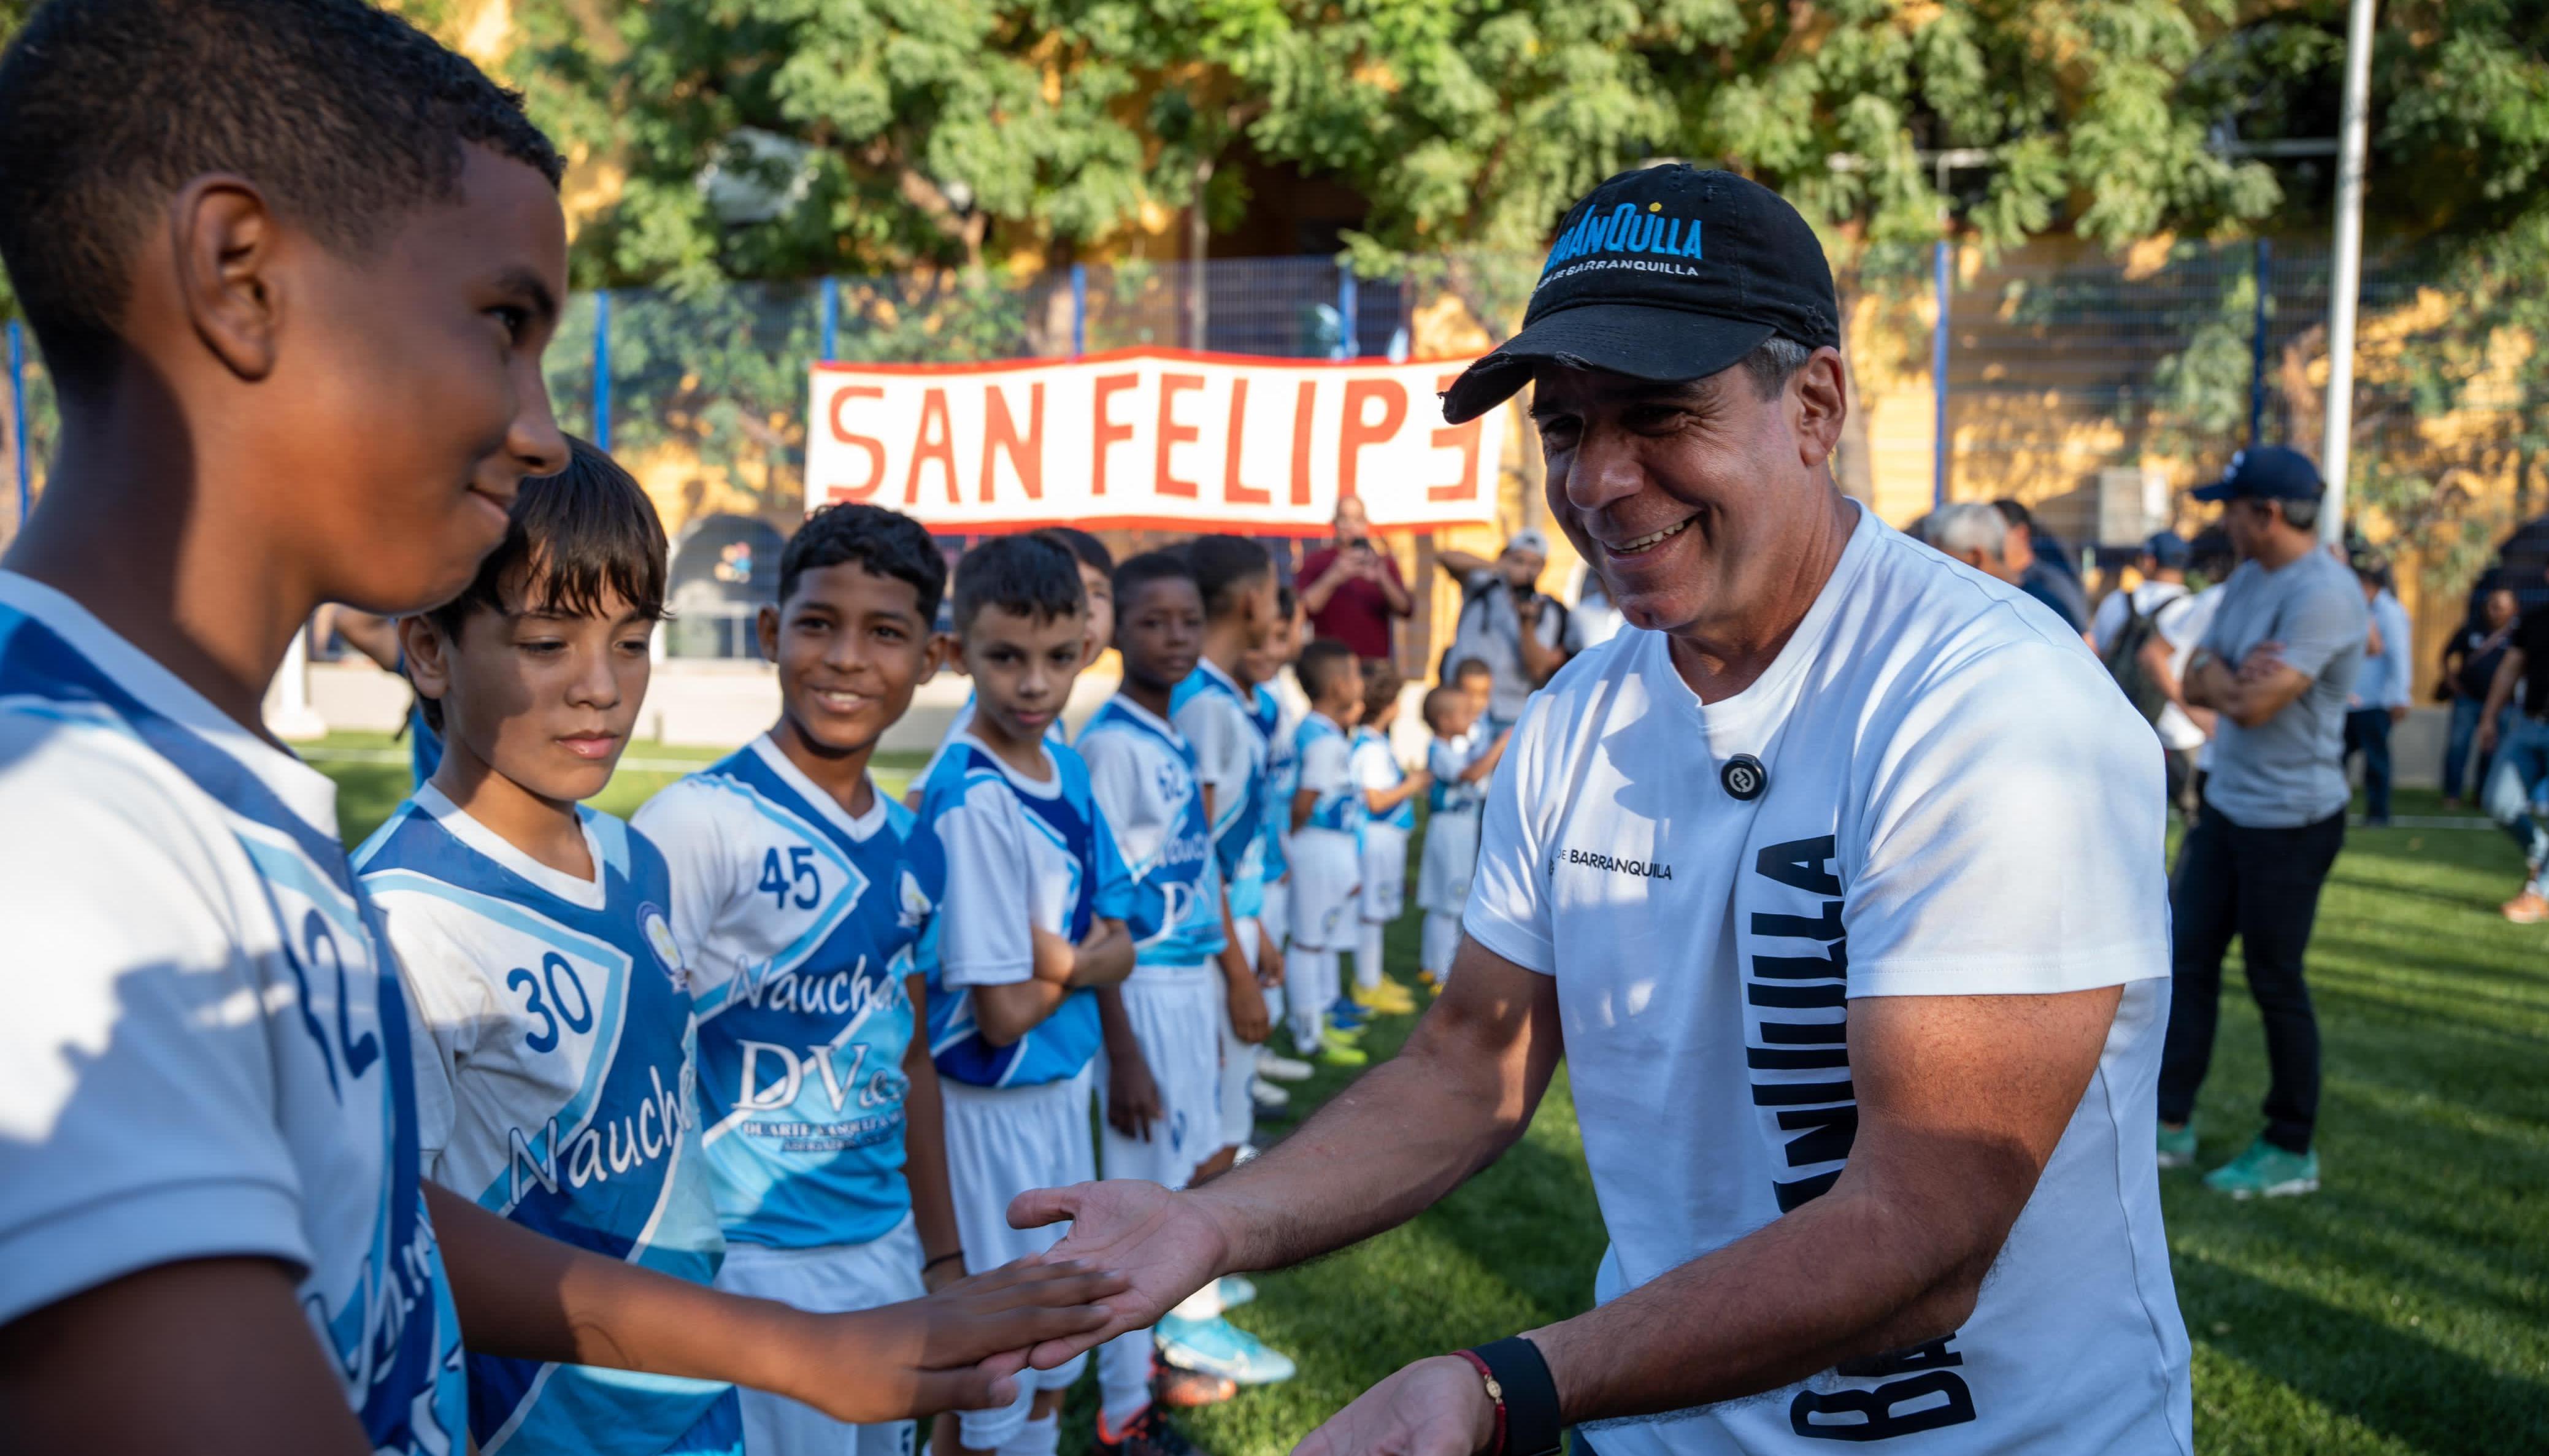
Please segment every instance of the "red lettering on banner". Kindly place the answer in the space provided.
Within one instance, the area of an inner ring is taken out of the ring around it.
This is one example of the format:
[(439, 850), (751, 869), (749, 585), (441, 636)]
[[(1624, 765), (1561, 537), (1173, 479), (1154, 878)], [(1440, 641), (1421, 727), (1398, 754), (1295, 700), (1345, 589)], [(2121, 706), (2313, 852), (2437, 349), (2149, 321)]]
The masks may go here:
[(1140, 377), (1136, 372), (1097, 376), (1093, 381), (1093, 436), (1091, 471), (1091, 495), (1105, 496), (1107, 483), (1107, 452), (1111, 446), (1131, 438), (1135, 432), (1135, 426), (1115, 423), (1110, 414), (1110, 402), (1115, 395), (1136, 388)]
[(1304, 379), (1297, 387), (1293, 425), (1290, 477), (1290, 503), (1297, 506), (1309, 504), (1311, 500), (1310, 475), (1310, 457), (1316, 382)]
[(1041, 500), (1041, 450), (1046, 387), (1040, 380), (1030, 385), (1029, 426), (1021, 437), (1003, 393), (996, 384), (986, 384), (986, 424), (980, 475), (980, 500), (989, 504), (994, 497), (994, 450), (1005, 452), (1029, 500)]
[(874, 386), (846, 385), (834, 392), (829, 409), (829, 420), (834, 439), (865, 452), (869, 461), (869, 473), (865, 482), (856, 486), (832, 485), (826, 489), (827, 500), (835, 501), (864, 501), (872, 498), (881, 485), (885, 469), (886, 455), (882, 440), (850, 431), (842, 413), (847, 404), (856, 399), (883, 399), (884, 389)]
[[(1353, 379), (1347, 382), (1339, 439), (1338, 499), (1356, 496), (1360, 453), (1368, 445), (1384, 442), (1394, 436), (1406, 418), (1408, 404), (1405, 388), (1393, 379)], [(1383, 406), (1380, 419), (1375, 423), (1365, 420), (1365, 404), (1377, 400)]]
[(1264, 505), (1272, 503), (1272, 491), (1244, 485), (1241, 473), (1246, 406), (1249, 383), (1245, 377), (1234, 378), (1226, 443), (1223, 499), (1231, 504)]
[[(1429, 501), (1476, 500), (1477, 496), (1477, 477), (1483, 425), (1486, 416), (1481, 414), (1461, 425), (1435, 428), (1430, 435), (1431, 444), (1437, 449), (1456, 448), (1461, 454), (1461, 472), (1457, 481), (1449, 485), (1431, 485), (1426, 489)], [(1446, 374), (1438, 379), (1437, 390), (1448, 390), (1458, 378), (1458, 374)]]
[[(961, 504), (954, 454), (954, 443), (945, 388), (933, 387), (925, 391), (904, 492), (904, 505), (917, 503), (922, 466), (934, 461), (942, 468), (949, 504)], [(935, 438), (931, 429), (935, 421)]]
[(1177, 478), (1171, 472), (1171, 453), (1174, 446), (1199, 440), (1199, 429), (1194, 426), (1178, 424), (1173, 417), (1174, 404), (1179, 394), (1199, 391), (1205, 382), (1200, 374), (1165, 373), (1160, 376), (1154, 487), (1155, 494), (1192, 499), (1198, 496), (1199, 488), (1196, 482)]

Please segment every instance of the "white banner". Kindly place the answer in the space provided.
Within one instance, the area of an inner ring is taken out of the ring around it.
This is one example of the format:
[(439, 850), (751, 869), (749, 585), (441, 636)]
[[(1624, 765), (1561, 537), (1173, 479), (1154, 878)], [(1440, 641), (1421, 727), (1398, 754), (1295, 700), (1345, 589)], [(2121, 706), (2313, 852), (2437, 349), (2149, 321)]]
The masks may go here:
[(1504, 408), (1460, 427), (1444, 425), (1437, 396), (1469, 362), (1298, 361), (1165, 350), (1134, 350), (1063, 360), (1034, 359), (959, 365), (816, 364), (811, 371), (806, 508), (841, 500), (868, 501), (899, 509), (946, 533), (992, 533), (1054, 524), (1324, 536), (1341, 495), (1363, 498), (1375, 528), (1406, 529), (1494, 522)]

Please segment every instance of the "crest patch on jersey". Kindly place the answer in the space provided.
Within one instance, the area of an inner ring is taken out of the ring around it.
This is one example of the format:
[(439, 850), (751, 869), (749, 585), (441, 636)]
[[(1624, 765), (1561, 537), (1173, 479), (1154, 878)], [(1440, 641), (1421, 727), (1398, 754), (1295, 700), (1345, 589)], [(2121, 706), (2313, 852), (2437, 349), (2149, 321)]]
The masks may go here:
[(687, 989), (687, 973), (679, 949), (664, 911), (651, 903), (640, 906), (639, 922), (643, 936), (658, 959), (659, 964), (677, 990)]

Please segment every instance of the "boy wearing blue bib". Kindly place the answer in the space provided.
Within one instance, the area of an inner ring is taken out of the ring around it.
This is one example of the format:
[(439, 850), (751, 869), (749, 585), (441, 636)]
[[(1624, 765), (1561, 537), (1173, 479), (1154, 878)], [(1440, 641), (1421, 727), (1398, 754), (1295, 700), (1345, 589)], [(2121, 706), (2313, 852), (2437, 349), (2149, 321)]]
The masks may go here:
[[(1032, 533), (1062, 547), (1075, 557), (1085, 598), (1083, 669), (1094, 661), (1112, 642), (1113, 621), (1111, 578), (1114, 564), (1111, 553), (1094, 535), (1075, 527), (1051, 526)], [(937, 747), (902, 797), (906, 806), (918, 810), (926, 786), (951, 745), (971, 728), (977, 709), (977, 696), (971, 693), (952, 718)], [(1071, 738), (1061, 712), (1054, 713), (1044, 736), (1057, 745), (1067, 746)], [(960, 642), (943, 649), (952, 656), (947, 666), (962, 668)]]
[[(919, 955), (928, 983), (929, 1043), (941, 1079), (949, 1172), (968, 1264), (978, 1269), (1046, 1249), (1060, 1236), (1055, 1229), (1011, 1229), (1004, 1215), (1010, 1201), (1027, 1189), (1086, 1181), (1094, 1176), (1087, 1068), (1101, 1041), (1095, 987), (1114, 985), (1133, 968), (1133, 946), (1120, 918), (1129, 882), (1099, 816), (1083, 760), (1049, 736), (1086, 658), (1086, 593), (1067, 549), (1040, 534), (997, 537), (972, 550), (957, 566), (953, 613), (957, 645), (977, 692), (970, 726), (948, 740), (921, 788), (920, 815), (947, 858), (946, 886)], [(1086, 1363), (1080, 1356), (1054, 1369), (1022, 1375), (1020, 1396), (1006, 1408), (960, 1412), (953, 1443), (973, 1456), (1054, 1456), (1061, 1397)]]
[[(783, 705), (778, 725), (734, 754), (657, 794), (635, 818), (672, 864), (671, 929), (691, 969), (698, 1005), (704, 1150), (728, 1247), (718, 1287), (813, 1310), (860, 1311), (911, 1299), (965, 1271), (948, 1190), (936, 1071), (916, 1031), (924, 996), (914, 951), (940, 894), (944, 868), (936, 840), (905, 807), (875, 790), (867, 767), (879, 737), (902, 714), (934, 656), (928, 632), (944, 583), (945, 563), (918, 524), (881, 507), (843, 503), (816, 512), (793, 535), (782, 556), (779, 600), (758, 621), (764, 655), (777, 663)], [(915, 1432), (909, 1420), (854, 1427), (793, 1401), (745, 1393), (746, 1445), (757, 1456), (910, 1456)]]
[[(643, 491), (604, 455), (578, 440), (567, 472), (523, 484), (507, 540), (459, 599), (399, 625), (425, 714), (450, 747), (433, 774), (355, 854), (354, 866), (382, 912), (423, 1036), (415, 1044), (423, 1176), (553, 1238), (703, 1284), (712, 1281), (723, 1247), (701, 1159), (690, 991), (665, 914), (671, 891), (662, 856), (620, 821), (580, 804), (607, 785), (643, 701), (666, 574), (666, 540)], [(736, 1452), (742, 1437), (731, 1386), (473, 1353), (468, 1362), (470, 1436), (480, 1453)]]

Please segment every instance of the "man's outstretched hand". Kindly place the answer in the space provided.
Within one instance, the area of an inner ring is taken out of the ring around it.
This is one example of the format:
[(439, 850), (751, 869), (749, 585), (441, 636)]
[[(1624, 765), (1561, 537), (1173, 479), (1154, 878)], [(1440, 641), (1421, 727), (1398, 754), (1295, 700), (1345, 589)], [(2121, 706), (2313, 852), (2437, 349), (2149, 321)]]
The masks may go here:
[(1015, 1380), (1032, 1346), (1111, 1326), (1127, 1286), (1120, 1276), (1095, 1272), (1095, 1266), (1048, 1259), (1014, 1263), (954, 1283), (924, 1298), (866, 1312), (818, 1318), (824, 1349), (809, 1360), (791, 1394), (843, 1421), (865, 1424), (928, 1415), (942, 1410), (995, 1407), (1015, 1398)]
[(1440, 1356), (1418, 1361), (1385, 1378), (1322, 1424), (1297, 1446), (1292, 1456), (1470, 1456), (1486, 1447), (1493, 1436), (1494, 1408), (1474, 1367), (1457, 1356)]
[(1059, 1334), (1034, 1346), (1028, 1361), (1038, 1369), (1051, 1369), (1120, 1333), (1149, 1326), (1176, 1305), (1224, 1271), (1231, 1247), (1224, 1231), (1193, 1194), (1171, 1193), (1156, 1183), (1137, 1180), (1114, 1180), (1028, 1191), (1014, 1199), (1007, 1213), (1012, 1228), (1031, 1228), (1068, 1221), (1074, 1227), (1047, 1256), (1118, 1271), (1130, 1287), (1106, 1301), (1113, 1316), (1101, 1327)]

